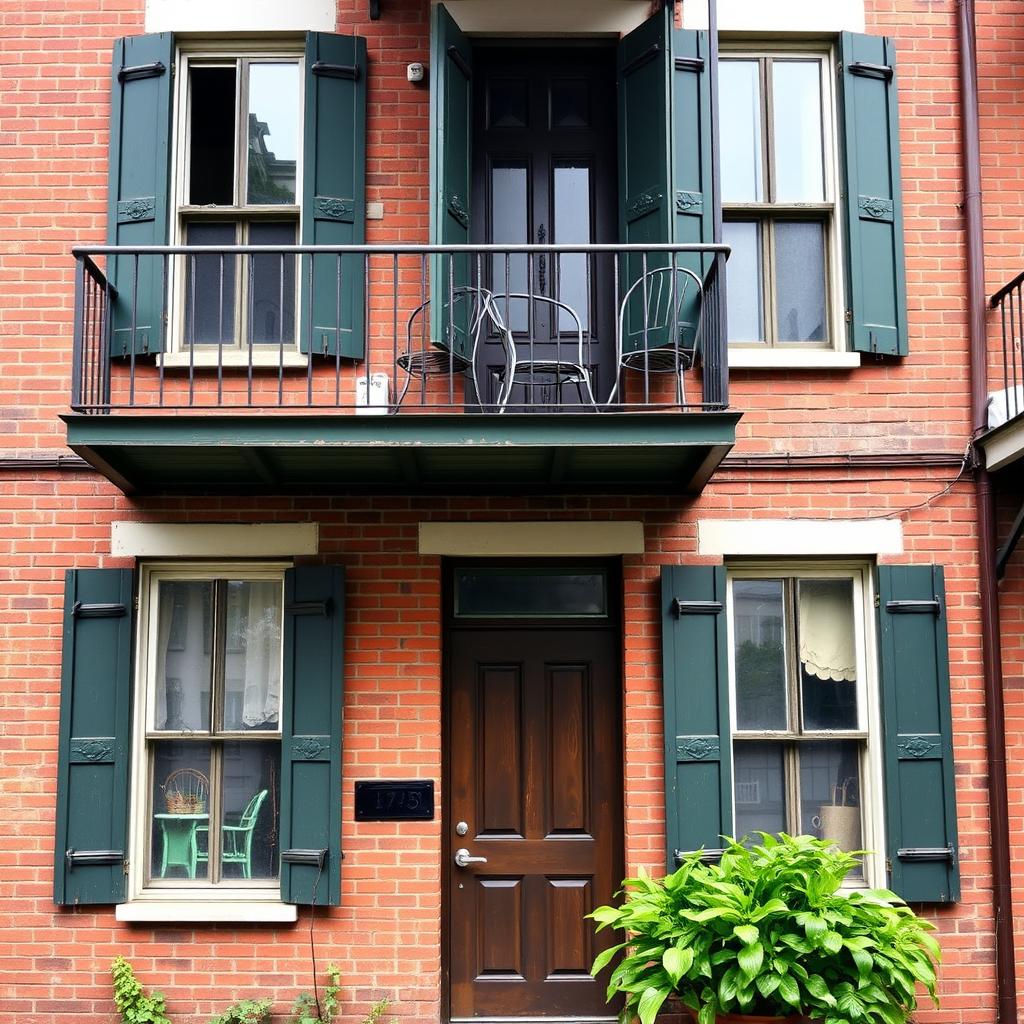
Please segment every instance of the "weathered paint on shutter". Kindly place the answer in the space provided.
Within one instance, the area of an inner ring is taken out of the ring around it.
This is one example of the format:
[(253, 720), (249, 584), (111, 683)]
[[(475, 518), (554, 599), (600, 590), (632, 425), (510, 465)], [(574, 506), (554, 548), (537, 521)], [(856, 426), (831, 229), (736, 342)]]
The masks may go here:
[[(367, 72), (366, 42), (362, 37), (310, 32), (306, 34), (302, 200), (302, 244), (319, 245), (359, 245), (365, 243), (366, 88)], [(327, 254), (312, 257), (312, 288), (308, 256), (302, 262), (300, 350), (334, 358), (362, 359), (365, 353), (365, 264), (363, 255), (338, 256)]]
[[(287, 570), (285, 577), (281, 823), (281, 896), (287, 903), (337, 905), (340, 901), (341, 829), (341, 739), (343, 703), (344, 577), (341, 567), (303, 566)], [(317, 859), (323, 850), (322, 868)]]
[[(439, 3), (433, 8), (431, 46), (430, 166), (431, 174), (430, 240), (433, 245), (467, 245), (471, 240), (471, 131), (473, 51), (468, 41), (444, 6)], [(435, 257), (431, 270), (431, 331), (435, 343), (469, 359), (468, 302), (452, 302), (455, 289), (468, 284), (471, 279), (470, 256), (464, 254)], [(450, 307), (467, 320), (453, 322), (447, 317), (436, 312)]]
[(130, 740), (130, 715), (133, 576), (131, 570), (105, 569), (67, 570), (65, 588), (54, 876), (54, 901), (63, 905), (120, 903), (125, 897), (125, 856)]
[(898, 110), (894, 44), (891, 38), (842, 32), (840, 43), (839, 95), (842, 129), (845, 218), (847, 300), (849, 308), (849, 343), (852, 350), (894, 356), (905, 356), (908, 351), (908, 329), (899, 148)]
[(879, 566), (878, 574), (881, 680), (883, 699), (886, 791), (887, 853), (891, 888), (907, 901), (952, 902), (959, 899), (959, 871), (944, 578), (941, 566)]
[[(124, 37), (116, 41), (113, 48), (111, 122), (108, 195), (108, 244), (127, 246), (164, 245), (169, 243), (170, 155), (174, 37), (168, 33)], [(158, 256), (122, 256), (108, 261), (108, 276), (117, 293), (112, 302), (110, 356), (142, 355), (163, 352), (165, 345), (164, 299), (166, 291), (165, 259)]]
[(728, 685), (725, 569), (720, 566), (663, 566), (661, 590), (663, 633), (663, 669), (666, 819), (669, 871), (677, 865), (677, 853), (703, 848), (709, 851), (722, 849), (721, 836), (732, 833), (732, 767)]

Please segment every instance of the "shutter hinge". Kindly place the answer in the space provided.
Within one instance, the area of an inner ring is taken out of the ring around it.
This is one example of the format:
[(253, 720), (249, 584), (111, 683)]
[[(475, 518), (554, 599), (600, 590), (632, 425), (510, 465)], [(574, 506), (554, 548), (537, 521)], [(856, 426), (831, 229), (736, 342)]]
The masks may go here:
[(72, 618), (92, 618), (123, 617), (128, 611), (123, 604), (115, 603), (85, 603), (76, 600), (72, 607)]
[(847, 308), (844, 314), (845, 322), (848, 324), (853, 322), (853, 316), (852, 309)]
[(286, 605), (285, 610), (286, 614), (291, 615), (318, 615), (328, 617), (332, 614), (333, 602), (329, 599), (324, 601), (316, 601), (294, 602)]
[(892, 863), (891, 858), (887, 857), (885, 861), (885, 866), (888, 877), (891, 879), (892, 873)]
[(129, 873), (130, 861), (125, 858), (123, 866), (123, 873), (126, 877)]
[(886, 610), (891, 614), (915, 614), (928, 613), (938, 616), (941, 612), (941, 604), (937, 597), (930, 600), (894, 600), (886, 602)]
[(713, 601), (690, 601), (674, 598), (671, 605), (671, 611), (678, 618), (685, 614), (719, 614), (723, 609), (723, 602)]
[(874, 596), (874, 606), (876, 609), (880, 609), (881, 605), (880, 599), (880, 595), (876, 593)]
[(140, 606), (139, 599), (138, 595), (135, 595), (132, 600), (132, 605), (133, 611), (137, 612)]

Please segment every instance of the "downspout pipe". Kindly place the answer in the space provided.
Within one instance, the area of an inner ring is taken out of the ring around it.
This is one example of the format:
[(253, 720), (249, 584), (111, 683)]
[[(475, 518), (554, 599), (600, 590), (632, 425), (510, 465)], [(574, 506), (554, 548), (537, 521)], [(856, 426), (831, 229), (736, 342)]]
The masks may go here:
[[(1017, 1024), (1017, 1010), (1010, 860), (1010, 841), (999, 607), (995, 566), (996, 540), (994, 500), (990, 476), (982, 461), (975, 468), (979, 578), (989, 802), (997, 996), (997, 1021), (1001, 1024)], [(984, 252), (975, 11), (974, 0), (957, 0), (959, 39), (959, 69), (963, 149), (963, 209), (966, 249), (967, 298), (972, 434), (976, 439), (986, 428), (988, 379), (987, 339), (985, 317)]]

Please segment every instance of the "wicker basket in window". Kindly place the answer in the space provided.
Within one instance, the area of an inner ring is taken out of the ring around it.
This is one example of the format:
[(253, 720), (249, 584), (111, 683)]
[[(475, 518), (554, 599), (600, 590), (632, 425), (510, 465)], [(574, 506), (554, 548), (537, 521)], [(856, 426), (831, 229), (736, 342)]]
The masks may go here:
[(167, 812), (173, 814), (201, 814), (206, 812), (209, 787), (209, 781), (206, 775), (196, 769), (190, 768), (182, 768), (171, 772), (161, 787), (164, 793)]

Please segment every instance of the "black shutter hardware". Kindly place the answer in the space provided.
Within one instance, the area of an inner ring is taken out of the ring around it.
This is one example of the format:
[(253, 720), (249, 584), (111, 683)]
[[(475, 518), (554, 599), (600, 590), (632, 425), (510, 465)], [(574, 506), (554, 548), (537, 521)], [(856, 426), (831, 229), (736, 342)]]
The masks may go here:
[(357, 81), (360, 77), (360, 68), (355, 65), (342, 65), (329, 63), (317, 60), (311, 67), (311, 71), (315, 76)]

